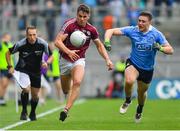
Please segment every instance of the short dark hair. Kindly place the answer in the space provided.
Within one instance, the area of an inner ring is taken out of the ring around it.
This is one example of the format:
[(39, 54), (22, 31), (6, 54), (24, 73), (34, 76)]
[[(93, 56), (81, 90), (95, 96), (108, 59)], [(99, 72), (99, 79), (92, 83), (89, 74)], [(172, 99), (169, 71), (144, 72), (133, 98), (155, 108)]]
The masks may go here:
[(140, 16), (144, 16), (149, 17), (147, 18), (151, 21), (153, 17), (153, 16), (150, 12), (146, 11), (142, 11), (139, 15)]
[(86, 13), (89, 14), (90, 14), (90, 9), (87, 5), (83, 4), (80, 4), (77, 10), (77, 13), (81, 11)]
[(27, 34), (29, 29), (36, 29), (36, 27), (34, 26), (27, 26), (26, 30), (26, 34)]

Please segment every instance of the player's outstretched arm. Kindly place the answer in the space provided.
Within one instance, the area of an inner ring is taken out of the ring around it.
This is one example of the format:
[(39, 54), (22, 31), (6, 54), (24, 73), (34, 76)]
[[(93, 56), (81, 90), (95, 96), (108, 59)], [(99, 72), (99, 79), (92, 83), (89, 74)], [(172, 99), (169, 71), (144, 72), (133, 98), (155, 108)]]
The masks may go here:
[(103, 44), (100, 40), (101, 39), (97, 39), (95, 40), (94, 41), (94, 42), (96, 45), (98, 51), (101, 56), (105, 59), (107, 67), (108, 67), (108, 70), (112, 70), (114, 67), (114, 66), (111, 60), (110, 59), (108, 54)]
[(122, 31), (121, 33), (120, 28), (112, 28), (114, 29), (110, 29), (106, 30), (104, 37), (104, 45), (107, 51), (111, 51), (111, 45), (110, 40), (113, 35), (122, 35)]

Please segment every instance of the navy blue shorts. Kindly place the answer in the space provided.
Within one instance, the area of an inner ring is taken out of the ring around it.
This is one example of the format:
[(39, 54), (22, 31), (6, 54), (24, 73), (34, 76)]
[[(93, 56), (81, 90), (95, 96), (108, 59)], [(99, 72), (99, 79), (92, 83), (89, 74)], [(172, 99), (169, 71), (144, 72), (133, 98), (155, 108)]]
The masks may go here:
[(5, 69), (1, 70), (0, 68), (0, 78), (5, 77), (10, 78), (8, 79), (12, 78), (12, 75), (7, 71), (9, 70), (3, 70)]
[(130, 59), (127, 59), (126, 64), (126, 68), (131, 65), (132, 65), (138, 70), (139, 74), (138, 78), (137, 79), (137, 80), (142, 81), (147, 84), (149, 84), (152, 80), (154, 70), (145, 70), (141, 69), (134, 64)]

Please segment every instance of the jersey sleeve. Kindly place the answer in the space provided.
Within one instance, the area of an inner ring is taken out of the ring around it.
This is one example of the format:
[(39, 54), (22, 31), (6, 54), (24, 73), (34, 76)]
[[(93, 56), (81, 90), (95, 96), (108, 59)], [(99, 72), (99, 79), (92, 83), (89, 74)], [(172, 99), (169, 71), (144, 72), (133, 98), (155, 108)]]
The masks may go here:
[(48, 56), (49, 54), (49, 47), (47, 42), (43, 39), (39, 37), (36, 39), (38, 39), (38, 43), (42, 44), (44, 47), (44, 51)]
[(68, 21), (66, 21), (62, 26), (59, 32), (60, 33), (64, 34), (68, 34), (69, 30), (70, 26), (69, 28), (70, 25)]
[(159, 31), (158, 30), (157, 37), (157, 41), (155, 41), (161, 45), (168, 43), (168, 42), (163, 34)]
[(91, 34), (92, 32), (92, 37), (91, 35), (92, 40), (94, 40), (98, 38), (99, 38), (99, 34), (96, 28), (95, 27), (93, 28)]
[(50, 55), (50, 50), (48, 44), (45, 40), (42, 39), (42, 42), (44, 46), (44, 52), (48, 55)]
[(120, 27), (120, 31), (124, 34), (122, 35), (129, 36), (132, 31), (132, 28), (134, 27), (130, 26), (126, 26), (121, 28)]
[(47, 42), (45, 45), (45, 50), (44, 50), (46, 54), (50, 55), (50, 54), (49, 50), (50, 52), (49, 47)]
[(26, 43), (26, 39), (25, 38), (21, 40), (16, 43), (10, 48), (9, 49), (10, 53), (13, 54), (19, 51), (19, 48)]

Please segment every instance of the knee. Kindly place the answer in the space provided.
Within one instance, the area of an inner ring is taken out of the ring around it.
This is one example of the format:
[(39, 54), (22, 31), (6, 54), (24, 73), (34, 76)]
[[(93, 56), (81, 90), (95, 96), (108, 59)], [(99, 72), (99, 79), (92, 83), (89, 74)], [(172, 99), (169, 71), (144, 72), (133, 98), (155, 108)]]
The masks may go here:
[(81, 81), (79, 80), (74, 80), (73, 83), (73, 87), (79, 88), (81, 84)]
[(125, 81), (125, 83), (129, 85), (133, 85), (135, 81), (135, 80), (129, 77), (130, 78), (126, 78)]
[(147, 96), (147, 91), (143, 92), (145, 91), (138, 91), (138, 96), (139, 98), (143, 98)]
[(137, 90), (137, 91), (139, 95), (143, 95), (147, 93), (147, 89), (146, 89), (142, 87), (138, 87)]
[(39, 99), (38, 93), (31, 93), (32, 99), (34, 100)]
[(30, 89), (28, 88), (24, 88), (22, 91), (22, 93), (29, 93)]

